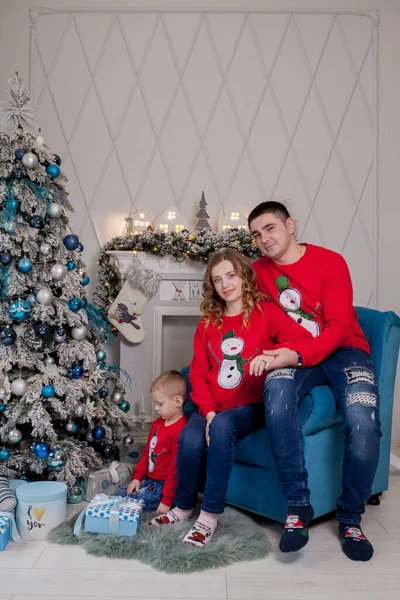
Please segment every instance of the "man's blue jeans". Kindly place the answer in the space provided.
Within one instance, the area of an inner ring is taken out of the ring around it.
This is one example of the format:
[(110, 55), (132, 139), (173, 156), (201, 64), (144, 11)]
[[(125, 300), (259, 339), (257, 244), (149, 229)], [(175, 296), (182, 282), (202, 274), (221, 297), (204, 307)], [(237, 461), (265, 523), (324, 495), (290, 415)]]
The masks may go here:
[(365, 502), (371, 494), (371, 487), (378, 463), (380, 442), (379, 399), (375, 369), (367, 352), (351, 347), (339, 349), (315, 367), (277, 369), (269, 373), (264, 386), (265, 418), (273, 453), (278, 471), (279, 478), (289, 506), (309, 505), (310, 498), (304, 461), (302, 432), (298, 417), (298, 405), (301, 400), (312, 388), (322, 385), (330, 386), (336, 399), (342, 418), (345, 441), (345, 451), (343, 467), (342, 493), (337, 503), (337, 517), (340, 522), (347, 524), (360, 523)]
[(205, 436), (206, 420), (200, 413), (196, 412), (192, 414), (187, 424), (180, 434), (177, 465), (177, 489), (175, 500), (177, 507), (186, 510), (191, 509), (196, 505), (198, 492), (202, 490), (205, 478), (205, 485), (202, 506), (203, 511), (214, 514), (221, 514), (224, 510), (224, 506), (229, 477), (233, 466), (236, 444), (240, 440), (264, 424), (263, 407), (262, 401), (255, 404), (247, 405), (223, 411), (215, 416), (210, 426), (210, 445), (207, 449)]

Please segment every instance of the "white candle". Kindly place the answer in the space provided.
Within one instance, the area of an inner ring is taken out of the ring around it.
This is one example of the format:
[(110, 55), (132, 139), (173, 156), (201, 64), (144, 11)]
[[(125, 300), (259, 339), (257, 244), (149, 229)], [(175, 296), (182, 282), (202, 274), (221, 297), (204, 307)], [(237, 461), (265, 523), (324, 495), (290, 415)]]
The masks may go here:
[(146, 413), (145, 406), (144, 398), (144, 394), (142, 392), (141, 397), (142, 413)]

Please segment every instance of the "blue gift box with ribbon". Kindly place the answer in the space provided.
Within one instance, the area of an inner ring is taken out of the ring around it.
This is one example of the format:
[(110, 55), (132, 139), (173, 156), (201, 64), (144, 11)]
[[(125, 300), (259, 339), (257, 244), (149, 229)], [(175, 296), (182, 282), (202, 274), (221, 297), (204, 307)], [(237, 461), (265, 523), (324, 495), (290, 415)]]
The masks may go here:
[(143, 501), (135, 499), (110, 496), (103, 494), (98, 494), (80, 514), (74, 526), (74, 533), (79, 536), (82, 530), (82, 523), (84, 518), (84, 532), (101, 533), (122, 536), (131, 536), (136, 535), (139, 526), (141, 522), (143, 507)]
[(14, 513), (0, 511), (0, 551), (4, 550), (11, 539), (17, 543), (25, 543), (23, 539), (19, 536), (15, 521)]

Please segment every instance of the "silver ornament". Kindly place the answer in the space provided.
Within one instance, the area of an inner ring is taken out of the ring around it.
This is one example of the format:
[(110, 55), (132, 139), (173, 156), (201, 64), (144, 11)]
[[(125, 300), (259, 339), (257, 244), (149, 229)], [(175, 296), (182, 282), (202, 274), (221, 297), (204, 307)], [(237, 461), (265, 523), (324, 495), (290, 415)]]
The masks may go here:
[(18, 396), (22, 396), (27, 392), (28, 388), (28, 382), (25, 380), (21, 378), (16, 378), (11, 384), (11, 391), (14, 395)]
[(52, 290), (48, 287), (43, 287), (37, 292), (36, 297), (36, 301), (41, 304), (45, 306), (47, 306), (51, 304), (53, 300), (53, 295)]
[(17, 228), (17, 223), (14, 221), (6, 219), (7, 220), (3, 220), (2, 224), (2, 228), (8, 233), (13, 233)]
[(55, 362), (54, 358), (50, 356), (46, 356), (43, 360), (43, 363), (47, 366), (53, 365)]
[(40, 135), (38, 135), (35, 141), (37, 146), (41, 147), (43, 146), (45, 142), (44, 138)]
[(57, 263), (50, 268), (50, 274), (53, 280), (57, 281), (61, 281), (65, 276), (67, 272), (66, 266), (61, 264)]
[(83, 405), (79, 405), (75, 410), (75, 416), (79, 418), (81, 418), (85, 416), (86, 412), (86, 410), (84, 406)]
[(29, 294), (26, 299), (31, 305), (35, 304), (36, 302), (36, 298), (34, 294)]
[(4, 401), (6, 399), (7, 395), (6, 389), (4, 387), (0, 387), (0, 401)]
[(26, 152), (21, 159), (22, 165), (28, 169), (32, 169), (37, 167), (38, 163), (38, 159), (36, 155), (34, 153), (30, 152)]
[(119, 404), (124, 400), (124, 395), (122, 392), (118, 391), (114, 391), (112, 395), (111, 396), (111, 400), (113, 403), (118, 405)]
[(133, 444), (134, 440), (134, 438), (130, 436), (126, 436), (123, 440), (124, 445), (128, 447), (129, 446)]
[(22, 438), (22, 433), (19, 429), (15, 428), (14, 428), (12, 429), (11, 429), (8, 435), (8, 439), (10, 443), (15, 444), (19, 443)]
[(65, 331), (62, 335), (55, 333), (54, 338), (54, 339), (57, 343), (61, 343), (65, 341), (67, 336), (66, 335)]
[(87, 326), (83, 325), (79, 327), (73, 327), (71, 330), (71, 337), (77, 341), (80, 341), (86, 338), (88, 331)]
[(41, 254), (45, 256), (50, 254), (51, 250), (51, 248), (50, 244), (46, 243), (42, 243), (39, 249), (39, 250)]
[(75, 432), (76, 430), (76, 424), (73, 422), (68, 422), (66, 426), (66, 430), (69, 432)]
[(48, 215), (49, 217), (54, 219), (59, 218), (62, 214), (62, 205), (56, 202), (52, 202), (50, 206), (48, 211)]

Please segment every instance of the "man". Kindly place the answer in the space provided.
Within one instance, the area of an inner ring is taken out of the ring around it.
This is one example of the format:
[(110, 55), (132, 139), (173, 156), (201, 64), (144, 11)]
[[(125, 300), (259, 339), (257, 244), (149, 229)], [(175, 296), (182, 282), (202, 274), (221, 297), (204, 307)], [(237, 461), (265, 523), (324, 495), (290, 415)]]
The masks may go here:
[(309, 244), (298, 244), (295, 238), (295, 224), (286, 207), (282, 203), (270, 201), (259, 204), (248, 216), (249, 229), (263, 255), (254, 265), (260, 290), (270, 296), (274, 302), (301, 326), (305, 327), (314, 337), (308, 349), (300, 354), (287, 348), (265, 352), (265, 369), (270, 371), (266, 379), (264, 394), (266, 422), (279, 476), (288, 505), (288, 514), (280, 542), (281, 552), (297, 551), (308, 543), (308, 525), (313, 516), (302, 445), (302, 436), (297, 409), (299, 401), (315, 386), (328, 384), (332, 389), (342, 416), (345, 439), (345, 450), (342, 493), (337, 503), (337, 516), (343, 551), (352, 560), (366, 561), (371, 559), (374, 549), (363, 533), (360, 526), (365, 501), (371, 494), (371, 488), (378, 461), (380, 438), (379, 403), (376, 374), (369, 356), (369, 345), (358, 323), (357, 315), (352, 303), (352, 284), (347, 264), (341, 255), (327, 249)]

